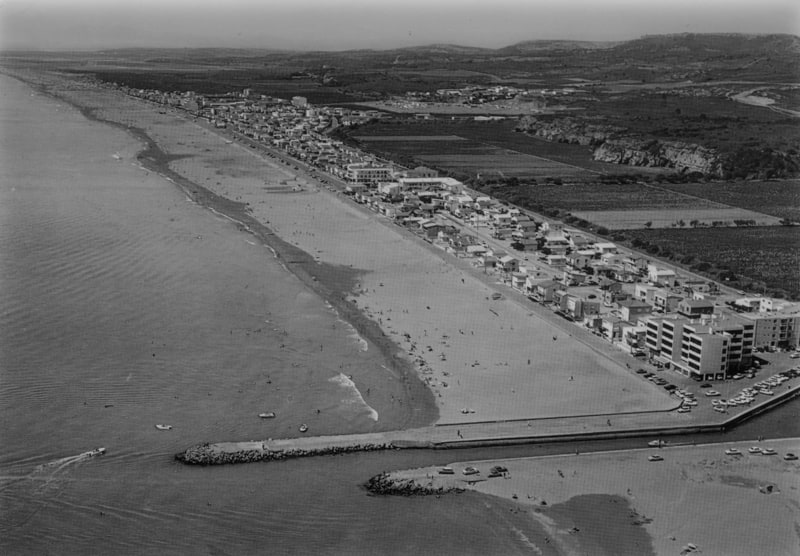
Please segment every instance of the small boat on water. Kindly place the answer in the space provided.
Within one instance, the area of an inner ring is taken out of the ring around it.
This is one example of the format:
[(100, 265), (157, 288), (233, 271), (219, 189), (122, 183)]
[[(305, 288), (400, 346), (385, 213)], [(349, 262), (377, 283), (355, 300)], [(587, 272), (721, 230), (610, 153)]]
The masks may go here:
[(265, 413), (260, 413), (259, 412), (258, 417), (262, 419), (268, 419), (275, 418), (276, 414), (273, 412), (263, 412)]
[(171, 430), (173, 427), (171, 425), (165, 424), (156, 424), (155, 427), (156, 429), (161, 430)]
[(299, 431), (302, 433), (303, 433), (307, 432), (308, 428), (309, 427), (305, 424), (303, 424), (299, 427)]
[(92, 457), (102, 455), (106, 453), (106, 448), (104, 447), (100, 447), (86, 453), (87, 456)]

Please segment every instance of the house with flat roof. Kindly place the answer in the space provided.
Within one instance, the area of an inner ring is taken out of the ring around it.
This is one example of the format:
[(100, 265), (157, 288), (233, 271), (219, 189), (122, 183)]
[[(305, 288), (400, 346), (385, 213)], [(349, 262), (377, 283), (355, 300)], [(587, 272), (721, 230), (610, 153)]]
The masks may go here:
[(590, 262), (594, 260), (595, 253), (590, 250), (580, 250), (578, 251), (574, 251), (566, 256), (567, 264), (576, 269), (582, 269), (588, 266)]
[(612, 254), (617, 252), (617, 247), (614, 243), (606, 242), (599, 242), (594, 244), (594, 248), (596, 252), (601, 256), (605, 254)]
[(676, 273), (671, 270), (659, 267), (653, 264), (647, 264), (647, 274), (648, 280), (654, 284), (669, 287), (674, 286), (676, 281)]
[(528, 275), (523, 272), (514, 272), (512, 275), (512, 280), (511, 284), (513, 288), (519, 291), (525, 291), (525, 287)]
[(519, 260), (513, 257), (506, 255), (498, 259), (498, 262), (503, 271), (512, 273), (519, 272)]
[(691, 319), (699, 318), (703, 315), (709, 315), (714, 313), (714, 303), (708, 300), (686, 299), (682, 299), (677, 306), (677, 310), (678, 314)]
[(544, 303), (548, 303), (552, 302), (554, 293), (562, 286), (558, 282), (551, 280), (543, 280), (545, 281), (534, 282), (528, 285), (531, 297), (535, 300)]
[(581, 321), (584, 319), (600, 313), (600, 303), (596, 300), (592, 300), (574, 295), (569, 294), (565, 297), (564, 312), (576, 321)]
[(620, 316), (626, 321), (634, 323), (642, 319), (650, 317), (653, 308), (652, 305), (640, 300), (627, 298), (616, 301), (617, 305), (620, 309)]
[(629, 325), (631, 324), (619, 317), (612, 315), (606, 315), (601, 318), (599, 329), (600, 334), (606, 339), (611, 342), (620, 341), (622, 338), (622, 333), (623, 325)]
[(675, 293), (663, 288), (657, 288), (652, 293), (652, 299), (653, 309), (658, 312), (665, 313), (669, 313), (675, 311), (683, 297)]

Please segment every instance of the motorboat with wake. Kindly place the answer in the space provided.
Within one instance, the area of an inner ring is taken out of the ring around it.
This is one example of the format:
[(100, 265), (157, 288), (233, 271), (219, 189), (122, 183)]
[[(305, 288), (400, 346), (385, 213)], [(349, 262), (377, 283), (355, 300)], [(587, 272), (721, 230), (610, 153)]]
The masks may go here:
[(268, 419), (275, 418), (276, 416), (275, 412), (264, 412), (258, 414), (258, 417), (262, 419)]
[(164, 431), (170, 430), (173, 428), (172, 425), (164, 424), (156, 424), (155, 427), (156, 429)]

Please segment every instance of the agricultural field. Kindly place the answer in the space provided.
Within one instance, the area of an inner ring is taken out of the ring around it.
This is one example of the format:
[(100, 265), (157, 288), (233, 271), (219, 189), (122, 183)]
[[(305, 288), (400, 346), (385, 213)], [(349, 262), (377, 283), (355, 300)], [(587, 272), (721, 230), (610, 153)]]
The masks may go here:
[[(710, 226), (734, 226), (737, 222), (745, 222), (749, 226), (772, 226), (780, 224), (780, 218), (735, 207), (719, 207), (697, 208), (705, 203), (701, 200), (683, 199), (683, 207), (652, 209), (603, 210), (599, 211), (570, 211), (574, 216), (610, 230), (620, 230), (642, 228), (664, 228)], [(627, 204), (624, 199), (619, 204)]]
[(588, 170), (540, 157), (494, 146), (459, 137), (455, 140), (445, 140), (443, 135), (433, 136), (433, 140), (426, 140), (418, 135), (410, 136), (397, 136), (398, 140), (392, 141), (387, 135), (377, 135), (375, 141), (369, 136), (359, 135), (359, 147), (383, 157), (391, 159), (407, 165), (421, 164), (439, 169), (461, 179), (467, 180), (475, 178), (479, 175), (483, 177), (533, 179), (559, 178), (567, 180), (583, 180), (591, 178), (594, 174)]
[[(370, 144), (367, 140), (372, 136), (419, 136), (432, 135), (437, 136), (454, 135), (489, 148), (494, 147), (545, 158), (557, 162), (587, 170), (587, 177), (591, 177), (591, 173), (598, 175), (631, 175), (654, 176), (658, 174), (669, 174), (673, 170), (662, 168), (639, 168), (600, 162), (592, 160), (592, 148), (581, 145), (551, 142), (516, 132), (517, 118), (487, 121), (476, 121), (471, 117), (437, 118), (430, 120), (419, 120), (397, 117), (358, 126), (352, 133), (351, 138), (360, 140), (360, 147), (372, 152), (374, 148), (381, 148)], [(440, 154), (463, 154), (446, 152)], [(388, 159), (390, 152), (384, 152)], [(422, 154), (437, 154), (431, 152)]]
[(800, 299), (800, 226), (774, 226), (770, 227), (627, 230), (624, 235), (635, 247), (642, 248), (655, 255), (682, 263), (695, 271), (720, 280), (727, 285), (747, 291), (796, 299)]
[(496, 185), (482, 190), (493, 195), (500, 195), (516, 202), (524, 202), (531, 206), (538, 205), (560, 209), (574, 214), (583, 211), (666, 211), (676, 214), (689, 208), (710, 210), (722, 208), (717, 203), (691, 198), (679, 193), (660, 188), (654, 188), (638, 183), (611, 184), (587, 183), (558, 185), (552, 184), (522, 185), (514, 187)]
[(733, 206), (746, 208), (796, 222), (800, 222), (800, 180), (781, 180), (777, 181), (735, 181), (685, 184), (659, 184), (663, 188)]

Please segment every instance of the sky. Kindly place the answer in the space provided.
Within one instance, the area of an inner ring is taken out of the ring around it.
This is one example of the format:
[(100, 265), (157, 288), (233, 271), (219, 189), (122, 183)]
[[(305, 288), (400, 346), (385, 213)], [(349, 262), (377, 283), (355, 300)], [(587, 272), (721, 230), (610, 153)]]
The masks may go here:
[(791, 0), (401, 0), (0, 0), (0, 49), (87, 50), (123, 47), (236, 47), (305, 50), (381, 49), (441, 43), (497, 48), (525, 40), (556, 39), (603, 41), (628, 40), (647, 34), (697, 32), (785, 33), (800, 34), (800, 1)]

